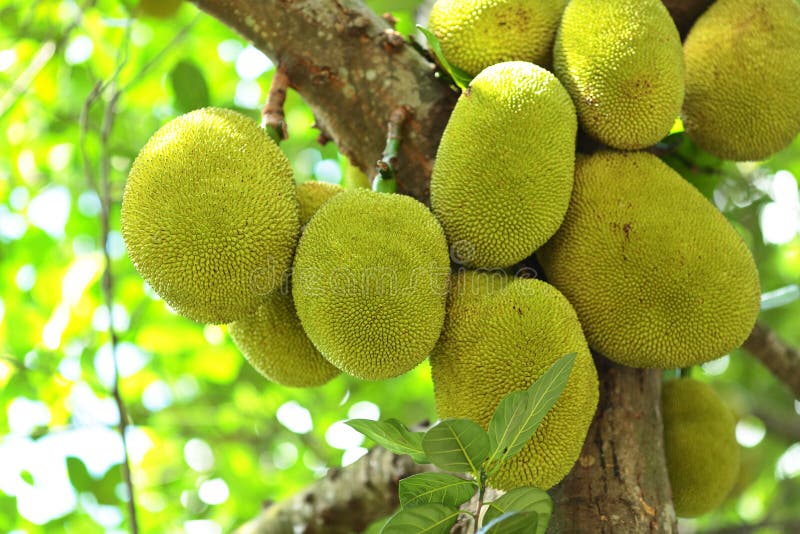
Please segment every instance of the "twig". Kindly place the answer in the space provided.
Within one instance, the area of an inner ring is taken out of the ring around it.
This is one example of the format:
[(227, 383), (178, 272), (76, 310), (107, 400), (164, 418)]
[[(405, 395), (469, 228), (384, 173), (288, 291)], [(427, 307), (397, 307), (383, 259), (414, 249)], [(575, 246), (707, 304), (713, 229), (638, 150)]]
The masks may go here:
[(288, 129), (285, 121), (284, 106), (287, 92), (290, 82), (284, 64), (279, 64), (273, 77), (271, 85), (265, 105), (262, 111), (262, 128), (266, 129), (274, 139), (278, 142), (288, 139)]
[[(131, 26), (128, 25), (117, 56), (115, 70), (107, 81), (98, 81), (88, 96), (82, 109), (80, 120), (80, 143), (85, 174), (90, 186), (95, 190), (101, 201), (101, 243), (105, 265), (102, 280), (102, 289), (109, 322), (108, 331), (114, 372), (111, 393), (116, 405), (119, 417), (118, 430), (123, 446), (123, 459), (122, 468), (123, 480), (128, 494), (127, 505), (131, 533), (135, 534), (139, 532), (134, 490), (127, 441), (128, 414), (121, 392), (118, 359), (118, 337), (113, 321), (113, 289), (112, 262), (109, 251), (111, 196), (109, 141), (115, 118), (118, 104), (122, 91), (117, 88), (117, 80), (128, 59)], [(100, 184), (96, 179), (86, 146), (87, 135), (90, 129), (89, 118), (91, 107), (107, 89), (111, 89), (111, 95), (106, 104), (100, 131), (101, 150), (100, 159)]]
[(742, 347), (762, 362), (773, 374), (776, 378), (787, 386), (796, 399), (800, 399), (800, 350), (787, 344), (782, 340), (770, 328), (758, 322), (750, 335), (744, 343)]
[(408, 117), (409, 113), (408, 108), (401, 106), (394, 109), (391, 113), (387, 128), (387, 139), (385, 148), (381, 159), (376, 162), (379, 177), (383, 180), (394, 180), (397, 172), (397, 159), (402, 137), (401, 132), (403, 124)]

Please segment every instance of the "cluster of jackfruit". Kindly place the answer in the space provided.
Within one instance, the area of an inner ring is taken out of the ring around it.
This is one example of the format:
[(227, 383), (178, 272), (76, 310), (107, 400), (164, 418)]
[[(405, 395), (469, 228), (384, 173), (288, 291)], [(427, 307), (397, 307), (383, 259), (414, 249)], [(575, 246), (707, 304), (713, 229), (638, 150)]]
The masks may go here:
[[(456, 262), (477, 269), (507, 269), (533, 255), (576, 319), (590, 348), (623, 365), (656, 368), (687, 367), (718, 358), (741, 345), (752, 329), (759, 310), (760, 288), (754, 259), (740, 235), (711, 202), (649, 150), (670, 133), (678, 118), (683, 118), (687, 135), (708, 152), (733, 160), (764, 159), (786, 146), (800, 133), (800, 94), (794, 86), (800, 78), (800, 6), (793, 0), (716, 0), (694, 25), (684, 44), (665, 6), (658, 0), (469, 0), (437, 0), (428, 23), (448, 63), (475, 77), (458, 100), (441, 140), (431, 178), (431, 207), (444, 229)], [(518, 281), (468, 299), (451, 296), (444, 332), (431, 359), (439, 415), (473, 417), (485, 426), (498, 400), (541, 374), (540, 366), (565, 346), (548, 342), (524, 305), (512, 304), (514, 291), (530, 281)], [(530, 482), (547, 488), (567, 473), (577, 453), (560, 446), (565, 462), (546, 458), (552, 449), (536, 450), (537, 439), (555, 444), (559, 439), (544, 432), (535, 436), (530, 450), (514, 463), (513, 476), (494, 481), (505, 489)], [(676, 505), (680, 514), (701, 514), (718, 504), (729, 488), (727, 470), (722, 480), (675, 493), (707, 494), (708, 506)], [(557, 310), (538, 311), (558, 333), (572, 332)], [(576, 129), (595, 142), (588, 153), (576, 151)], [(564, 395), (586, 401), (589, 380), (580, 389), (571, 382)], [(564, 420), (579, 426), (585, 436), (585, 421), (573, 414)], [(453, 291), (478, 277), (456, 277)], [(726, 419), (725, 446), (730, 449), (730, 423)], [(536, 298), (525, 293), (525, 305), (535, 307)], [(564, 467), (556, 477), (549, 470), (554, 464)], [(696, 410), (691, 400), (684, 409)], [(702, 419), (705, 407), (694, 414)]]
[(132, 262), (152, 288), (179, 313), (198, 322), (230, 323), (232, 338), (251, 364), (268, 379), (292, 387), (320, 386), (343, 371), (360, 378), (375, 380), (393, 377), (412, 369), (429, 355), (438, 339), (444, 319), (449, 272), (448, 248), (441, 225), (424, 205), (408, 196), (379, 193), (356, 187), (348, 192), (337, 186), (312, 181), (295, 186), (289, 161), (256, 122), (233, 111), (206, 107), (174, 119), (153, 135), (134, 161), (123, 197), (122, 229)]
[[(315, 182), (295, 186), (288, 159), (256, 123), (236, 112), (207, 108), (179, 117), (161, 128), (144, 147), (132, 167), (123, 199), (122, 230), (133, 263), (153, 289), (179, 313), (200, 322), (229, 323), (233, 340), (256, 369), (272, 381), (298, 387), (319, 386), (342, 372), (371, 381), (408, 372), (430, 355), (438, 415), (471, 418), (486, 426), (498, 402), (510, 392), (527, 388), (558, 358), (573, 351), (577, 356), (564, 393), (527, 445), (490, 482), (503, 490), (531, 484), (547, 489), (568, 474), (578, 456), (598, 402), (597, 375), (590, 348), (623, 365), (660, 368), (687, 367), (719, 357), (740, 345), (750, 332), (759, 309), (760, 288), (755, 263), (743, 240), (720, 212), (679, 175), (646, 149), (667, 135), (681, 112), (689, 135), (708, 150), (724, 157), (763, 157), (786, 145), (800, 130), (800, 95), (790, 87), (800, 76), (800, 7), (792, 0), (742, 0), (717, 0), (695, 25), (684, 45), (665, 7), (657, 0), (438, 0), (429, 21), (448, 61), (475, 76), (458, 100), (441, 139), (431, 179), (431, 209), (408, 196), (370, 191), (365, 176), (352, 166), (346, 172), (347, 189)], [(664, 389), (666, 447), (680, 456), (688, 438), (708, 417), (717, 418), (727, 441), (730, 427), (706, 393), (678, 393), (679, 384)], [(701, 513), (721, 500), (729, 475), (709, 486), (680, 473), (685, 466), (671, 467), (677, 502), (687, 514)], [(535, 255), (548, 281), (509, 277), (507, 269)], [(605, 146), (588, 154), (576, 153), (578, 129)], [(735, 61), (744, 53), (756, 61)]]

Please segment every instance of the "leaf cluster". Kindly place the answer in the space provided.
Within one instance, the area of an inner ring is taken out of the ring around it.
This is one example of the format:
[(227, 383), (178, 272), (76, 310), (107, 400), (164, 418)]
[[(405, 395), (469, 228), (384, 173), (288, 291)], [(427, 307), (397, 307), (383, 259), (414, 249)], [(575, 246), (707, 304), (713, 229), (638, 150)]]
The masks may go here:
[[(417, 464), (429, 463), (448, 473), (428, 472), (407, 477), (399, 482), (400, 510), (385, 524), (381, 532), (386, 534), (411, 532), (448, 533), (461, 514), (473, 521), (474, 532), (482, 534), (544, 533), (553, 509), (552, 501), (545, 491), (534, 487), (518, 487), (491, 502), (484, 502), (488, 481), (507, 460), (519, 452), (532, 437), (548, 412), (556, 403), (567, 383), (576, 355), (572, 353), (558, 359), (529, 389), (511, 392), (498, 405), (486, 430), (472, 420), (455, 418), (442, 420), (424, 432), (411, 431), (398, 420), (375, 421), (364, 419), (351, 419), (347, 424), (387, 449), (398, 454), (408, 454)], [(465, 511), (461, 506), (477, 496), (474, 512)]]

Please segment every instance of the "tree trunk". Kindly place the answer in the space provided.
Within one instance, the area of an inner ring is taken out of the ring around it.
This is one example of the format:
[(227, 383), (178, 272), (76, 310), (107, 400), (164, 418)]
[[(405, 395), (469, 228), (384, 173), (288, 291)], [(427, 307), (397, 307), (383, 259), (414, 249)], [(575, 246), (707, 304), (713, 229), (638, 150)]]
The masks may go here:
[(590, 427), (582, 452), (571, 473), (551, 491), (556, 508), (551, 525), (555, 532), (650, 532), (677, 532), (675, 515), (671, 500), (671, 492), (668, 482), (662, 440), (662, 422), (660, 410), (661, 371), (631, 368), (618, 365), (598, 356), (595, 360), (601, 380), (598, 410)]
[[(291, 87), (297, 90), (309, 105), (324, 133), (358, 166), (373, 176), (375, 162), (380, 158), (386, 137), (386, 126), (392, 111), (402, 106), (409, 110), (399, 157), (398, 189), (427, 204), (429, 179), (438, 142), (457, 96), (446, 83), (434, 76), (435, 66), (367, 7), (358, 0), (192, 0), (196, 4), (235, 30), (286, 69)], [(553, 491), (556, 501), (555, 530), (570, 532), (675, 532), (676, 525), (664, 463), (659, 404), (661, 372), (626, 368), (598, 359), (601, 387), (600, 405), (581, 456), (571, 474)], [(345, 479), (352, 484), (374, 485), (368, 492), (333, 492), (324, 480), (288, 502), (275, 504), (247, 527), (246, 532), (283, 532), (272, 527), (296, 520), (299, 532), (321, 532), (319, 525), (327, 526), (325, 532), (362, 528), (366, 520), (387, 514), (387, 503), (395, 505), (395, 486), (357, 476)], [(677, 0), (664, 2), (681, 16), (680, 27), (686, 28), (708, 0)], [(310, 516), (327, 517), (325, 509), (336, 510), (334, 516), (349, 523), (334, 527)], [(333, 508), (316, 508), (302, 504), (326, 494), (333, 502)], [(371, 490), (385, 491), (385, 499), (375, 499)], [(361, 470), (362, 461), (344, 470)], [(281, 518), (279, 524), (262, 521), (269, 518)], [(355, 513), (338, 513), (349, 508)]]

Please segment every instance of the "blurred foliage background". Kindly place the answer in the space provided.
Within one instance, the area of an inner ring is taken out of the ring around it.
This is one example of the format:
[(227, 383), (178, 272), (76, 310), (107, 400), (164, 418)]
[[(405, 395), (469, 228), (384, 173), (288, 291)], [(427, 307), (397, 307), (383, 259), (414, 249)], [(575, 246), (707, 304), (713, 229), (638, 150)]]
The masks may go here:
[[(376, 384), (340, 377), (314, 390), (289, 389), (267, 382), (246, 363), (231, 342), (224, 326), (199, 325), (175, 315), (144, 283), (129, 262), (119, 230), (119, 206), (126, 175), (136, 153), (156, 129), (178, 114), (207, 105), (234, 108), (257, 120), (275, 68), (268, 59), (219, 22), (186, 3), (167, 21), (136, 16), (134, 0), (0, 2), (0, 532), (127, 532), (129, 525), (121, 466), (124, 456), (114, 391), (118, 386), (131, 422), (126, 435), (141, 532), (225, 533), (257, 514), (266, 501), (281, 501), (335, 466), (350, 464), (366, 452), (364, 438), (341, 423), (348, 418), (398, 418), (409, 424), (435, 418), (427, 363), (403, 377)], [(791, 344), (800, 345), (800, 301), (794, 300), (792, 287), (800, 278), (800, 207), (797, 178), (800, 174), (800, 139), (767, 162), (742, 164), (727, 163), (699, 151), (678, 130), (663, 143), (668, 161), (716, 203), (743, 233), (757, 260), (763, 290), (784, 292), (761, 317)], [(724, 507), (712, 515), (681, 523), (687, 531), (721, 528), (731, 524), (800, 521), (800, 404), (757, 362), (739, 351), (695, 370), (693, 375), (715, 383), (741, 419), (736, 432), (743, 449), (742, 479)], [(318, 145), (313, 116), (298, 95), (290, 91), (286, 109), (290, 138), (280, 145), (291, 161), (298, 180), (340, 181), (348, 165), (332, 143)], [(402, 34), (413, 33), (418, 1), (368, 2), (378, 13), (391, 11)], [(102, 284), (108, 258), (112, 305), (109, 312)]]

